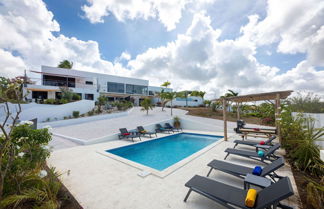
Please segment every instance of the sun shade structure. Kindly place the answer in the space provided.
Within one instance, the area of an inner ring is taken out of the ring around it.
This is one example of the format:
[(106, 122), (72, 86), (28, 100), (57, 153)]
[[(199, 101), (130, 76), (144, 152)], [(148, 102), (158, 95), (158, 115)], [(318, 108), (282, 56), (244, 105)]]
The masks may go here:
[(285, 90), (287, 91), (279, 91), (262, 93), (254, 94), (243, 95), (239, 96), (227, 97), (222, 97), (217, 99), (211, 100), (214, 101), (222, 102), (223, 106), (223, 111), (224, 131), (224, 138), (226, 142), (227, 140), (227, 120), (226, 109), (228, 102), (234, 102), (238, 103), (237, 115), (238, 121), (240, 118), (240, 110), (239, 108), (241, 103), (244, 102), (265, 101), (269, 101), (274, 100), (275, 102), (275, 106), (276, 110), (275, 113), (276, 125), (277, 133), (280, 143), (281, 141), (280, 132), (279, 121), (278, 121), (280, 114), (281, 111), (280, 102), (281, 99), (285, 99), (294, 91), (290, 90)]

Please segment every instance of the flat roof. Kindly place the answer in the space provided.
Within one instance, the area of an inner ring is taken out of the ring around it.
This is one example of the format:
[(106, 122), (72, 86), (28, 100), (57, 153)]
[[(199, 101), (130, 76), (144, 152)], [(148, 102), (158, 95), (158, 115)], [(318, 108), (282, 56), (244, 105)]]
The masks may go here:
[(224, 99), (228, 101), (241, 102), (261, 101), (264, 100), (275, 100), (278, 94), (280, 98), (281, 99), (285, 99), (294, 91), (290, 90), (287, 90), (283, 91), (278, 91), (261, 93), (244, 95), (239, 96), (227, 97), (215, 99), (211, 101), (221, 101)]

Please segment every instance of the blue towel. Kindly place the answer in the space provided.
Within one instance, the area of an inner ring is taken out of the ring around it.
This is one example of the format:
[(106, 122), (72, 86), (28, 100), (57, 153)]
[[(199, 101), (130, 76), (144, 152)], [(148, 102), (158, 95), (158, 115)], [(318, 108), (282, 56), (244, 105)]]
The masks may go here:
[(258, 155), (259, 157), (263, 157), (264, 156), (264, 152), (262, 151), (258, 151)]
[(262, 168), (259, 166), (255, 166), (255, 167), (252, 172), (253, 176), (254, 175), (260, 176), (262, 172)]

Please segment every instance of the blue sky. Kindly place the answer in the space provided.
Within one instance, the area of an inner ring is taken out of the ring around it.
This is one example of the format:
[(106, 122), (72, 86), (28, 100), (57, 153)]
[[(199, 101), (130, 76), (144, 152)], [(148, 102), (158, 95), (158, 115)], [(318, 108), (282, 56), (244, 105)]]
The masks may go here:
[[(91, 24), (84, 16), (84, 11), (80, 8), (87, 3), (85, 0), (57, 0), (53, 1), (49, 0), (45, 0), (47, 7), (54, 15), (54, 17), (60, 25), (60, 33), (72, 37), (72, 36), (84, 41), (93, 40), (99, 43), (99, 48), (103, 58), (112, 61), (124, 52), (128, 52), (133, 57), (144, 52), (149, 48), (153, 48), (161, 46), (176, 39), (177, 35), (185, 32), (192, 20), (192, 14), (184, 12), (183, 16), (178, 24), (175, 30), (169, 31), (156, 19), (143, 20), (143, 19), (128, 20), (123, 22), (118, 21), (113, 15), (104, 18), (104, 23), (99, 23)], [(220, 40), (235, 39), (240, 35), (240, 27), (248, 23), (248, 15), (259, 14), (262, 19), (265, 15), (265, 2), (253, 6), (252, 8), (243, 1), (236, 1), (235, 6), (231, 5), (234, 1), (222, 0), (213, 5), (207, 9), (207, 14), (212, 15), (212, 27), (222, 29)], [(301, 60), (305, 59), (305, 53), (288, 54), (276, 53), (277, 44), (271, 45), (258, 48), (256, 56), (259, 62), (263, 64), (280, 68), (284, 72), (296, 66)]]
[(5, 32), (0, 37), (0, 76), (12, 77), (23, 74), (24, 70), (40, 70), (42, 65), (55, 66), (62, 60), (67, 59), (74, 62), (74, 69), (109, 74), (147, 79), (151, 85), (159, 86), (168, 79), (175, 90), (201, 90), (207, 92), (207, 97), (212, 98), (224, 94), (229, 88), (242, 93), (251, 93), (274, 90), (288, 90), (324, 92), (324, 2), (320, 0), (305, 1), (301, 0), (260, 0), (256, 1), (246, 0), (171, 0), (112, 0), (108, 1), (94, 0), (2, 0), (0, 6), (0, 26)]

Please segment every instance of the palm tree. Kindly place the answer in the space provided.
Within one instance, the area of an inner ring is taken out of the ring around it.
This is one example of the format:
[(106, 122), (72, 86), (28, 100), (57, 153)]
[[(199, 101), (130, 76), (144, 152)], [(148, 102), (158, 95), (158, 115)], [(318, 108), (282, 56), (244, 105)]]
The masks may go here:
[(67, 60), (64, 60), (59, 63), (58, 68), (72, 69), (73, 65), (73, 62), (71, 62)]
[(207, 93), (203, 91), (192, 91), (190, 95), (192, 96), (201, 97), (203, 99), (205, 94)]
[(148, 111), (153, 109), (153, 106), (151, 100), (152, 99), (146, 98), (141, 102), (142, 109), (140, 110), (145, 111), (146, 111), (147, 116), (148, 115)]
[(234, 92), (234, 91), (229, 89), (228, 91), (229, 92), (225, 94), (225, 97), (230, 97), (237, 96), (240, 94), (238, 92)]
[(171, 117), (173, 114), (173, 107), (172, 103), (173, 99), (177, 98), (179, 94), (180, 93), (174, 92), (165, 92), (164, 95), (167, 102), (171, 101), (170, 102), (171, 112)]
[(161, 86), (167, 88), (169, 88), (167, 87), (171, 85), (172, 84), (168, 81), (165, 81)]

